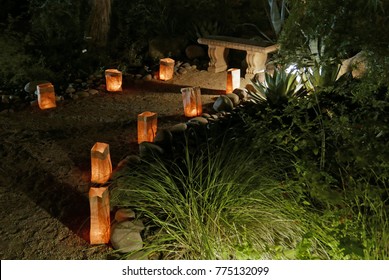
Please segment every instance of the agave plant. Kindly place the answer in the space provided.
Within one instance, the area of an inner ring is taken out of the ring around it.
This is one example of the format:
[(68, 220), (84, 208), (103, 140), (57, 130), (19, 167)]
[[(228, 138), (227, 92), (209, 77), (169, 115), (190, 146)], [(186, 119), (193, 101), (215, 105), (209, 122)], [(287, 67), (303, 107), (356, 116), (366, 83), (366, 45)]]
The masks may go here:
[(264, 82), (259, 81), (257, 77), (254, 77), (251, 81), (256, 91), (257, 92), (249, 91), (250, 96), (257, 102), (262, 102), (266, 100), (270, 105), (275, 106), (279, 106), (287, 103), (291, 97), (301, 96), (305, 91), (303, 87), (296, 82), (297, 74), (292, 72), (287, 73), (283, 70), (275, 69), (273, 75), (265, 71), (265, 78)]
[(316, 91), (317, 89), (326, 87), (334, 85), (334, 84), (338, 78), (338, 76), (340, 69), (340, 64), (332, 64), (320, 65), (315, 61), (313, 68), (308, 68), (303, 74), (303, 80), (304, 84), (308, 91)]

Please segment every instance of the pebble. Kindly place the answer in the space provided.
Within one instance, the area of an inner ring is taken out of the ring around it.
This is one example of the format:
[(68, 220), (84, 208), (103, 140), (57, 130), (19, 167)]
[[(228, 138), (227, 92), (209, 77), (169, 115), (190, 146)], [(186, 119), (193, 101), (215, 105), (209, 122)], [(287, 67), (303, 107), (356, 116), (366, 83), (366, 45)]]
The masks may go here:
[(128, 253), (134, 251), (139, 250), (143, 248), (143, 241), (141, 237), (140, 232), (145, 228), (141, 222), (137, 222), (123, 221), (124, 222), (117, 223), (112, 226), (111, 235), (111, 243), (114, 249), (122, 253)]
[(179, 68), (178, 71), (179, 74), (186, 74), (187, 72), (188, 71), (184, 68)]
[(89, 92), (83, 91), (79, 91), (74, 94), (77, 95), (79, 97), (84, 98), (89, 96)]
[(76, 94), (72, 94), (70, 95), (71, 99), (76, 100), (80, 97)]
[(172, 128), (171, 126), (169, 130), (174, 133), (175, 132), (183, 132), (187, 129), (187, 125), (184, 123), (180, 123), (175, 125), (172, 126)]
[(122, 222), (128, 220), (134, 219), (135, 217), (135, 212), (133, 210), (125, 208), (120, 208), (122, 209), (118, 209), (115, 214), (115, 220), (118, 222)]
[(100, 92), (98, 90), (94, 89), (89, 89), (89, 92), (88, 90), (89, 94), (94, 95), (98, 94)]
[(231, 111), (233, 108), (233, 104), (231, 100), (226, 96), (224, 95), (220, 95), (214, 103), (213, 105), (213, 109), (217, 112), (226, 111)]
[(65, 92), (68, 94), (71, 94), (77, 91), (72, 87), (70, 85), (66, 90)]
[(151, 81), (152, 79), (152, 75), (150, 74), (148, 74), (144, 76), (143, 79), (143, 80), (147, 81)]
[(6, 103), (5, 104), (9, 103), (9, 96), (7, 95), (2, 95), (2, 103)]
[(204, 125), (208, 124), (208, 120), (206, 118), (202, 117), (196, 117), (189, 120), (189, 122), (193, 123), (197, 123), (203, 125)]
[(239, 104), (240, 100), (239, 96), (237, 94), (233, 93), (228, 93), (230, 94), (226, 94), (226, 95), (232, 102), (234, 106), (237, 106)]

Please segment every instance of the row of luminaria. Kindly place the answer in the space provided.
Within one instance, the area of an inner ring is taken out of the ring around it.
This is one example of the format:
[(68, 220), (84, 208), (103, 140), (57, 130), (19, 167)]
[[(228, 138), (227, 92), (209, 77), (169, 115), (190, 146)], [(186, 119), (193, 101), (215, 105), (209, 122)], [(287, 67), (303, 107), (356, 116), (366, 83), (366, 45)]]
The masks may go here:
[[(110, 238), (110, 203), (108, 186), (105, 185), (112, 175), (112, 166), (109, 149), (109, 144), (96, 142), (91, 151), (91, 182), (97, 185), (91, 187), (89, 191), (90, 213), (90, 244), (105, 244), (109, 242)], [(138, 143), (147, 142), (153, 142), (157, 131), (157, 113), (147, 111), (138, 115)], [(200, 87), (187, 87), (181, 89), (185, 117), (195, 117), (202, 115), (201, 91)], [(38, 103), (41, 110), (56, 108), (56, 99), (54, 87), (51, 83), (45, 83), (37, 86)], [(115, 92), (122, 91), (122, 72), (116, 69), (105, 69), (106, 86), (106, 90), (110, 92)], [(175, 60), (168, 58), (160, 59), (159, 79), (166, 81), (172, 79), (174, 74), (174, 68)], [(227, 72), (227, 82), (226, 93), (232, 92), (236, 88), (240, 88), (240, 69), (229, 69)]]

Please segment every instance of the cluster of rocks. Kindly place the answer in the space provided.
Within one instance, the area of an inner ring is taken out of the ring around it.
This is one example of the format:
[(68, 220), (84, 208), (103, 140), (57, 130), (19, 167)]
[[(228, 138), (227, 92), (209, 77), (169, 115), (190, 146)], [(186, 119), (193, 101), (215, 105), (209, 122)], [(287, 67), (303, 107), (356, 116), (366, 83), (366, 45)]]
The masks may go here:
[(116, 252), (124, 254), (132, 252), (141, 250), (143, 247), (143, 241), (141, 235), (141, 233), (145, 228), (142, 221), (136, 218), (135, 212), (133, 210), (126, 208), (119, 208), (115, 213), (114, 220), (111, 226), (111, 235), (110, 239), (112, 247), (116, 250)]

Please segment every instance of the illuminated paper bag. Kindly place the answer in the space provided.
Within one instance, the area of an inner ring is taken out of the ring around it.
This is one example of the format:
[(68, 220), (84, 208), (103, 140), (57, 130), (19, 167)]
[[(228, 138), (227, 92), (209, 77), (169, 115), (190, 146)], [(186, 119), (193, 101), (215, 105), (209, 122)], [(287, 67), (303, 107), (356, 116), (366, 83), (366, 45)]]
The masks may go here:
[(194, 117), (198, 116), (202, 114), (201, 90), (200, 87), (188, 87), (186, 88), (182, 88), (181, 91), (183, 100), (184, 114), (187, 117)]
[(90, 244), (105, 244), (109, 242), (110, 238), (110, 209), (109, 192), (108, 187), (91, 187), (89, 191), (90, 213)]
[(240, 69), (234, 68), (232, 68), (227, 70), (227, 78), (226, 93), (232, 93), (234, 89), (239, 88), (240, 86)]
[(169, 80), (173, 78), (174, 70), (174, 66), (175, 62), (173, 59), (169, 58), (160, 59), (160, 61), (159, 76), (160, 80), (165, 80), (163, 81)]
[(138, 115), (138, 142), (139, 144), (146, 141), (149, 142), (153, 142), (157, 131), (157, 114), (153, 112), (146, 111)]
[(37, 85), (37, 89), (38, 103), (39, 106), (42, 110), (56, 107), (56, 99), (55, 95), (54, 86), (50, 83), (43, 83), (45, 84), (41, 84)]
[(111, 176), (112, 172), (112, 166), (109, 149), (109, 145), (105, 143), (96, 142), (91, 150), (91, 182), (98, 183), (102, 184), (107, 182)]
[(106, 87), (107, 91), (113, 92), (122, 91), (122, 72), (116, 69), (107, 69), (106, 71), (105, 69)]

